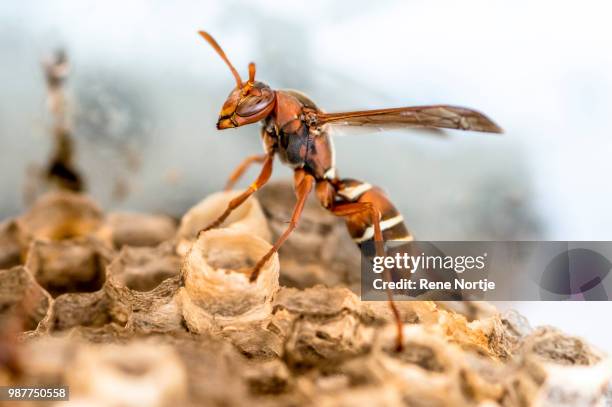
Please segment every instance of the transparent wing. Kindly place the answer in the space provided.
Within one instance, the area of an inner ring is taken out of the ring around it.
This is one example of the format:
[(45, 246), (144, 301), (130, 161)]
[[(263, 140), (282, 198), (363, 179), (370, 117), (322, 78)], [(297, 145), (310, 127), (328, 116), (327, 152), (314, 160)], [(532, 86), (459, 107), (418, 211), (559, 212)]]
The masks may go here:
[(365, 126), (378, 128), (417, 127), (453, 129), (497, 133), (501, 133), (502, 129), (486, 116), (474, 110), (461, 107), (442, 105), (434, 105), (430, 106), (422, 106), (384, 109), (334, 113), (317, 112), (316, 122), (320, 125), (325, 124), (352, 126)]

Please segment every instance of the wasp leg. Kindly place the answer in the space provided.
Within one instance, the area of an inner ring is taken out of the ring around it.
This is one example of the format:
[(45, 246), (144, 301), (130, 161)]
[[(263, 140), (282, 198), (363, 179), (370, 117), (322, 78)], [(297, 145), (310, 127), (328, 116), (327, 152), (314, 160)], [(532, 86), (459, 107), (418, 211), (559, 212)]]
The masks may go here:
[[(380, 224), (381, 218), (381, 210), (374, 204), (370, 202), (350, 202), (348, 203), (338, 203), (329, 208), (331, 212), (337, 216), (345, 217), (348, 225), (351, 221), (351, 217), (358, 216), (365, 214), (369, 214), (371, 224), (374, 229), (374, 240), (377, 256), (385, 256), (384, 241)], [(389, 304), (395, 319), (397, 331), (396, 342), (396, 348), (398, 352), (402, 350), (403, 346), (403, 326), (400, 314), (393, 299), (393, 295), (391, 291), (387, 289), (387, 295)], [(384, 273), (387, 281), (392, 281), (390, 272), (386, 267)]]
[(300, 218), (307, 198), (312, 189), (314, 182), (314, 177), (301, 169), (295, 171), (295, 187), (297, 199), (290, 222), (287, 228), (281, 236), (277, 240), (273, 247), (261, 258), (255, 266), (250, 277), (251, 282), (255, 281), (257, 278), (261, 268), (270, 258), (274, 253), (276, 253), (292, 232), (297, 226)]
[(250, 196), (267, 183), (272, 173), (274, 154), (267, 154), (260, 173), (256, 181), (251, 184), (248, 189), (238, 196), (230, 201), (226, 209), (217, 219), (201, 230), (199, 231), (198, 235), (206, 231), (220, 226), (226, 218), (230, 215), (233, 210), (237, 208), (249, 198)]
[(233, 171), (228, 179), (224, 190), (227, 191), (231, 190), (235, 184), (242, 176), (250, 166), (254, 163), (264, 163), (268, 154), (262, 154), (260, 155), (253, 155), (248, 157), (244, 159), (240, 165)]

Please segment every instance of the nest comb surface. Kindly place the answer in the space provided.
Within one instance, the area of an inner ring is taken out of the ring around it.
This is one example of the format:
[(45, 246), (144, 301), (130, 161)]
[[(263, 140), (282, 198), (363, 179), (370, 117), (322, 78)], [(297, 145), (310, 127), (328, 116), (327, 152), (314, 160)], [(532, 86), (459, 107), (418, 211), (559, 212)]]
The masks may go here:
[[(46, 217), (34, 212), (5, 222), (0, 229), (0, 380), (0, 385), (69, 385), (72, 400), (88, 405), (144, 406), (247, 405), (377, 405), (454, 406), (602, 405), (610, 394), (608, 387), (612, 370), (611, 359), (584, 341), (549, 327), (533, 328), (516, 312), (500, 314), (488, 303), (398, 302), (404, 326), (405, 348), (400, 354), (393, 350), (395, 332), (389, 310), (384, 302), (361, 302), (355, 292), (359, 282), (358, 253), (345, 230), (344, 222), (324, 212), (313, 199), (307, 204), (302, 224), (280, 252), (280, 286), (272, 284), (271, 297), (263, 296), (270, 304), (260, 318), (200, 326), (193, 314), (197, 298), (185, 308), (185, 256), (177, 253), (178, 237), (171, 222), (132, 215), (130, 225), (102, 213), (83, 198), (73, 194), (60, 197), (61, 203), (87, 220), (86, 227), (73, 227), (74, 233), (37, 235)], [(284, 229), (295, 199), (289, 184), (275, 182), (256, 194), (274, 239)], [(31, 210), (44, 210), (44, 200)]]

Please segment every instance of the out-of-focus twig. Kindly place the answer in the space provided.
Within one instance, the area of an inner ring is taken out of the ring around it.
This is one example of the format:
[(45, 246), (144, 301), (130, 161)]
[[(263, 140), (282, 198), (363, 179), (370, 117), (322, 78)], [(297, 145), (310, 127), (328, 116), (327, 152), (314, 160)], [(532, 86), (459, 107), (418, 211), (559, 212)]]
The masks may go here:
[(66, 95), (64, 89), (64, 85), (69, 73), (70, 68), (66, 54), (63, 50), (58, 50), (53, 57), (42, 62), (48, 89), (47, 102), (50, 111), (53, 116), (54, 123), (53, 127), (54, 145), (52, 154), (45, 172), (48, 183), (56, 184), (60, 188), (79, 192), (84, 190), (84, 181), (73, 163), (74, 153), (73, 141), (68, 120)]
[(56, 127), (59, 125), (66, 127), (66, 105), (65, 94), (63, 90), (63, 86), (68, 76), (70, 69), (66, 54), (63, 50), (58, 50), (53, 57), (44, 60), (43, 65), (48, 91), (48, 97), (47, 101), (49, 109), (54, 116), (56, 123)]

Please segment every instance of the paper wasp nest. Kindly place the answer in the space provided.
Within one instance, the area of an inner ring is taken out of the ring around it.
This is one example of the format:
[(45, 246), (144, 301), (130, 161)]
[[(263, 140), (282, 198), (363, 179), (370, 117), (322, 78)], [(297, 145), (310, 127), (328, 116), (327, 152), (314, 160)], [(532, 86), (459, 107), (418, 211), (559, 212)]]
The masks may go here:
[(137, 407), (145, 406), (156, 407), (168, 406), (185, 401), (187, 392), (187, 384), (185, 368), (174, 349), (167, 345), (141, 341), (136, 341), (128, 345), (83, 346), (76, 354), (67, 371), (66, 384), (70, 386), (71, 396), (74, 401), (92, 402), (104, 405), (132, 406)]
[(41, 285), (54, 296), (70, 292), (92, 292), (101, 288), (105, 281), (106, 267), (110, 262), (113, 255), (111, 250), (99, 241), (87, 238), (78, 238), (64, 241), (34, 240), (29, 247), (27, 259), (25, 264)]
[(97, 205), (84, 195), (71, 192), (62, 191), (60, 192), (51, 192), (37, 200), (27, 213), (18, 220), (26, 235), (31, 239), (42, 239), (55, 241), (87, 236), (95, 236), (104, 241), (110, 241), (110, 232), (105, 228), (103, 214)]
[(0, 270), (0, 318), (5, 318), (18, 317), (23, 325), (24, 330), (35, 330), (40, 322), (46, 315), (52, 302), (51, 296), (42, 288), (25, 268), (20, 266), (9, 269)]
[(251, 283), (249, 279), (253, 266), (271, 248), (270, 244), (258, 237), (244, 232), (237, 228), (227, 228), (208, 231), (200, 235), (185, 258), (182, 269), (183, 288), (180, 294), (185, 319), (190, 329), (200, 332), (217, 327), (236, 325), (265, 320), (271, 315), (273, 297), (278, 289), (279, 267), (277, 255), (273, 256), (262, 268), (256, 281)]
[(180, 310), (175, 296), (180, 286), (179, 271), (182, 260), (175, 252), (172, 242), (166, 242), (154, 247), (134, 247), (124, 246), (107, 269), (107, 281), (104, 288), (104, 292), (110, 304), (110, 310), (113, 320), (136, 332), (142, 333), (159, 332), (168, 332), (182, 330), (182, 320)]
[[(177, 235), (179, 242), (177, 249), (180, 254), (186, 254), (199, 231), (207, 226), (223, 213), (230, 201), (239, 195), (243, 191), (228, 191), (215, 193), (207, 197), (191, 209), (182, 217)], [(222, 228), (227, 228), (239, 230), (261, 238), (269, 242), (271, 237), (267, 222), (260, 205), (258, 201), (254, 199), (250, 199), (230, 214), (226, 220), (219, 226)]]
[(33, 386), (70, 385), (71, 405), (96, 406), (194, 406), (198, 405), (339, 406), (371, 405), (380, 406), (604, 406), (612, 373), (611, 359), (579, 338), (570, 337), (551, 327), (533, 328), (516, 312), (501, 314), (487, 303), (397, 302), (403, 325), (404, 345), (402, 352), (395, 352), (395, 326), (386, 302), (361, 302), (354, 290), (358, 287), (359, 265), (354, 263), (354, 247), (341, 221), (322, 214), (315, 205), (306, 205), (303, 223), (280, 253), (268, 262), (254, 284), (247, 279), (254, 264), (270, 247), (269, 241), (282, 231), (295, 198), (289, 186), (277, 182), (260, 192), (261, 207), (255, 199), (225, 222), (222, 228), (205, 232), (196, 239), (197, 231), (218, 215), (237, 192), (213, 194), (185, 214), (176, 233), (169, 218), (139, 214), (105, 216), (91, 200), (75, 193), (57, 193), (44, 196), (24, 215), (0, 225), (0, 385)]
[(112, 232), (112, 239), (115, 247), (120, 248), (124, 246), (142, 247), (143, 246), (156, 246), (161, 243), (173, 238), (176, 232), (176, 227), (175, 223), (170, 217), (162, 215), (152, 215), (140, 213), (128, 212), (117, 212), (109, 214), (106, 221), (109, 228)]

